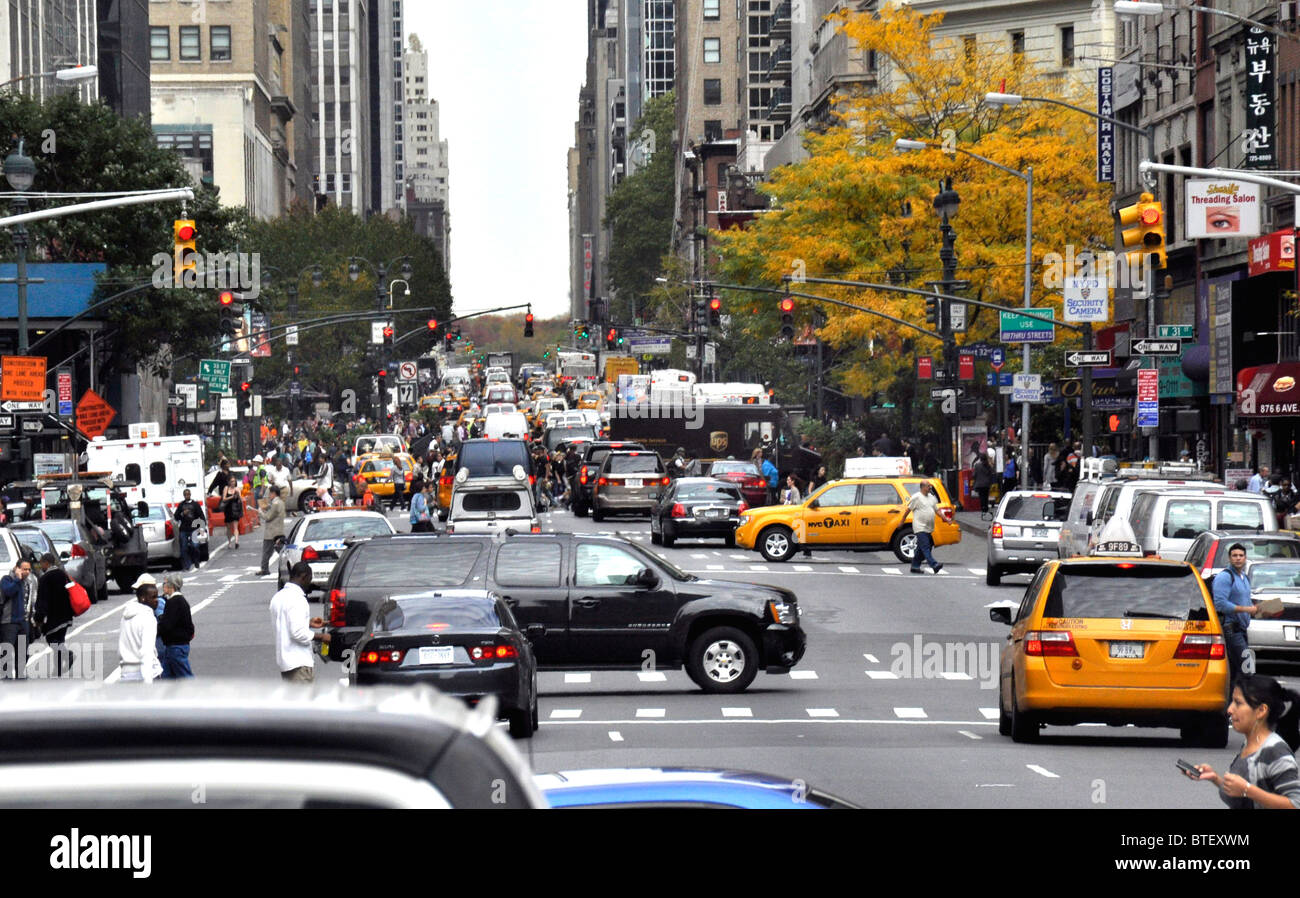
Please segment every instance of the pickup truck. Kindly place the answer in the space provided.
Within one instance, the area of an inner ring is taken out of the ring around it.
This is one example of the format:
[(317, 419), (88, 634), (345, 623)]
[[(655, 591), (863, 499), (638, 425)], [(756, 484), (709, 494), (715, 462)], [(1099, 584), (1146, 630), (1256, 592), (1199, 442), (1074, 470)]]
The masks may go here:
[(540, 669), (684, 669), (706, 693), (738, 693), (748, 688), (760, 670), (785, 674), (800, 661), (807, 646), (795, 593), (783, 588), (730, 581), (699, 579), (625, 539), (588, 534), (506, 534), (497, 536), (449, 536), (438, 534), (402, 534), (376, 538), (349, 547), (334, 569), (324, 601), (331, 641), (321, 652), (327, 660), (348, 661), (377, 604), (392, 597), (445, 588), (488, 589), (500, 595), (532, 640)]

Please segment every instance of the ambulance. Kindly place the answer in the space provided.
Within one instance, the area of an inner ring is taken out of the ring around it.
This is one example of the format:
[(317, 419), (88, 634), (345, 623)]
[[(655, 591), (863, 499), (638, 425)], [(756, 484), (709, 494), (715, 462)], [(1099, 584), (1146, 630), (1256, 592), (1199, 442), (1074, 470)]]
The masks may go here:
[(164, 436), (157, 423), (130, 424), (128, 439), (108, 440), (98, 436), (87, 445), (87, 469), (111, 472), (113, 481), (124, 481), (123, 491), (130, 507), (141, 501), (151, 504), (172, 506), (182, 501), (184, 489), (191, 488), (193, 499), (203, 501), (204, 476), (202, 439), (196, 434)]

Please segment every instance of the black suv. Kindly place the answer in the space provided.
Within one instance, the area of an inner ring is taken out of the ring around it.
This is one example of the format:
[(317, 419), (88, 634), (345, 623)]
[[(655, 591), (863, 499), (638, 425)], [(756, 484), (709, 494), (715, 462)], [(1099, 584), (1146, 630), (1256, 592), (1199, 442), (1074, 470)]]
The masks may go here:
[(795, 594), (783, 588), (728, 581), (698, 579), (626, 539), (587, 534), (471, 536), (400, 534), (350, 546), (336, 566), (324, 602), (332, 640), (322, 655), (331, 660), (347, 660), (377, 605), (391, 597), (439, 588), (492, 589), (511, 608), (521, 628), (531, 633), (539, 669), (672, 669), (685, 668), (696, 684), (709, 693), (739, 693), (748, 687), (761, 668), (771, 673), (787, 673), (802, 657), (807, 646)]
[(602, 463), (607, 455), (612, 451), (648, 451), (641, 443), (630, 441), (593, 441), (578, 444), (579, 464), (575, 474), (568, 478), (571, 495), (571, 509), (578, 517), (585, 517), (591, 509), (592, 492)]

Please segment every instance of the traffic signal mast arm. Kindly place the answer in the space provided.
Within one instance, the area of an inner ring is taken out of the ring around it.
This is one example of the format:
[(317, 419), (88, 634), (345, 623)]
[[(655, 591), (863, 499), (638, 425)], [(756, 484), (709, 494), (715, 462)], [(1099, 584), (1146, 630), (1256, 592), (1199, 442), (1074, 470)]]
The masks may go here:
[[(531, 303), (490, 309), (453, 317), (446, 320), (437, 322), (439, 329), (456, 324), (459, 322), (480, 316), (531, 307)], [(418, 334), (426, 334), (430, 332), (427, 328), (411, 330), (407, 333), (395, 338), (393, 342), (394, 347)], [(394, 310), (395, 314), (399, 314), (419, 312), (436, 311), (433, 307), (424, 309), (406, 309)], [(372, 319), (376, 313), (369, 313)]]

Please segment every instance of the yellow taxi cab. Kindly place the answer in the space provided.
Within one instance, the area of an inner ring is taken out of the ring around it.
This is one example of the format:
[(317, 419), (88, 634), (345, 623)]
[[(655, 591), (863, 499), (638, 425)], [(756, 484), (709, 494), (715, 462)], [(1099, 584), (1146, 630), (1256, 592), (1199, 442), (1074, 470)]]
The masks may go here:
[(899, 560), (910, 564), (917, 549), (917, 540), (906, 504), (924, 480), (931, 484), (939, 503), (933, 534), (934, 546), (959, 544), (961, 536), (955, 517), (955, 509), (941, 483), (936, 479), (907, 475), (903, 476), (855, 477), (828, 482), (797, 505), (771, 505), (742, 511), (735, 536), (737, 547), (758, 550), (768, 562), (786, 561), (799, 551), (835, 550), (868, 551), (892, 550)]
[(454, 484), (454, 475), (456, 471), (456, 454), (449, 451), (444, 454), (444, 464), (438, 479), (436, 490), (436, 502), (438, 510), (439, 521), (446, 521), (451, 507)]
[(1141, 557), (1140, 546), (1122, 557), (1088, 556), (1050, 561), (1039, 568), (1021, 602), (990, 607), (990, 619), (1012, 627), (1001, 654), (999, 673), (999, 732), (1018, 742), (1036, 741), (1043, 726), (1088, 723), (1178, 728), (1184, 742), (1222, 749), (1229, 739), (1226, 717), (1230, 672), (1221, 625), (1205, 582), (1190, 563)]
[(576, 406), (577, 409), (595, 409), (599, 410), (602, 406), (603, 400), (603, 396), (598, 392), (591, 391), (580, 393)]
[(356, 477), (366, 484), (377, 500), (391, 500), (399, 494), (398, 483), (405, 483), (405, 470), (392, 453), (372, 453), (361, 456), (358, 460)]

